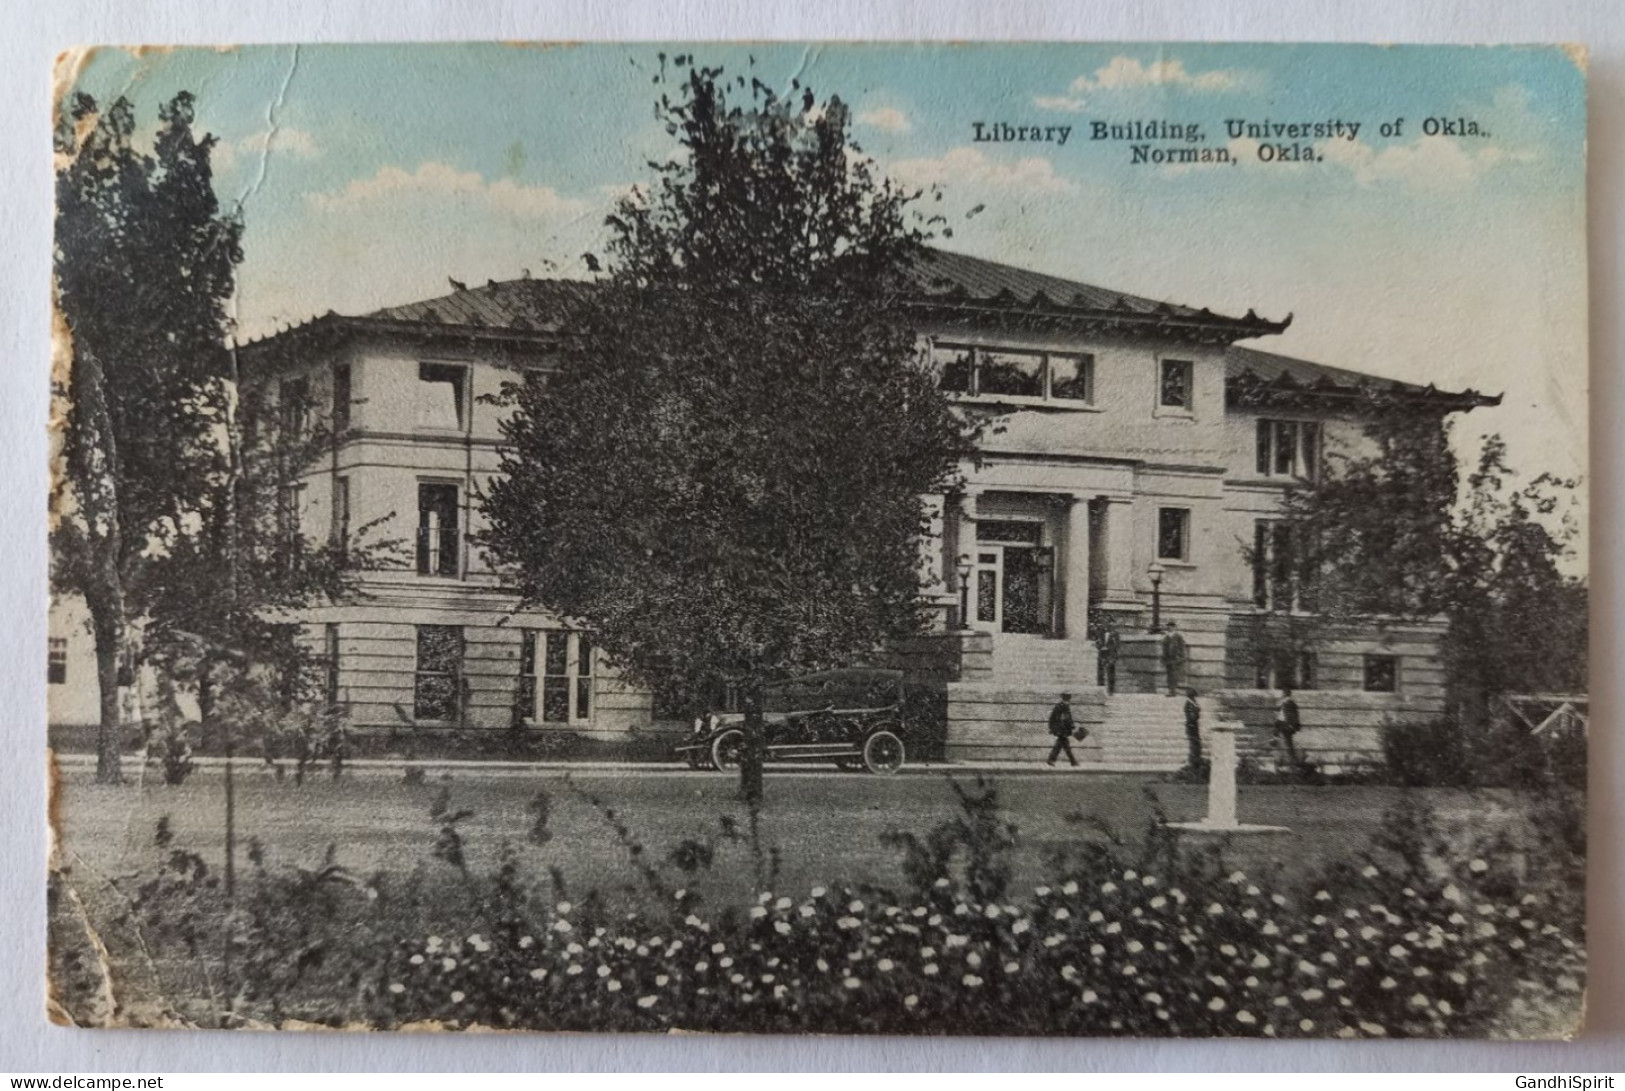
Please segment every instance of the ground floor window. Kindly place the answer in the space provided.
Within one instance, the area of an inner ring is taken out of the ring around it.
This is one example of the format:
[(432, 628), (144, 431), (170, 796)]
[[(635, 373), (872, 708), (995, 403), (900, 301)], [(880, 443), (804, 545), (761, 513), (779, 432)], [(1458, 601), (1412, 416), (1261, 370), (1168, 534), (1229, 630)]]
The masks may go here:
[(1397, 691), (1398, 667), (1398, 658), (1390, 655), (1366, 655), (1364, 659), (1363, 682), (1363, 690), (1367, 692), (1392, 693)]
[(459, 626), (425, 625), (416, 629), (416, 663), (414, 705), (414, 718), (422, 720), (457, 720), (461, 710), (464, 649), (463, 629)]
[(325, 625), (323, 662), (324, 674), (324, 695), (326, 706), (331, 711), (339, 706), (339, 626), (333, 622)]
[(63, 638), (50, 638), (48, 649), (48, 684), (65, 684), (67, 680), (67, 640)]
[(1314, 652), (1308, 649), (1281, 649), (1260, 655), (1256, 665), (1256, 688), (1261, 689), (1315, 689), (1316, 667)]
[(595, 651), (589, 635), (563, 630), (524, 630), (522, 634), (517, 704), (521, 718), (543, 723), (555, 724), (585, 722), (591, 719), (594, 701)]

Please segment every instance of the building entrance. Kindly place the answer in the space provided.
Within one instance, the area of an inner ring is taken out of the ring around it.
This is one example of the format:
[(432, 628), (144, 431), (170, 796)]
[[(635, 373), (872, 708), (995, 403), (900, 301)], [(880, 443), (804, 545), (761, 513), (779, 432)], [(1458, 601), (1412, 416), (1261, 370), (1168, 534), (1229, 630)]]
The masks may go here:
[(1052, 635), (1056, 629), (1054, 593), (1054, 548), (1043, 543), (1043, 524), (1035, 521), (1005, 520), (979, 520), (972, 585), (974, 597), (973, 626), (984, 631)]

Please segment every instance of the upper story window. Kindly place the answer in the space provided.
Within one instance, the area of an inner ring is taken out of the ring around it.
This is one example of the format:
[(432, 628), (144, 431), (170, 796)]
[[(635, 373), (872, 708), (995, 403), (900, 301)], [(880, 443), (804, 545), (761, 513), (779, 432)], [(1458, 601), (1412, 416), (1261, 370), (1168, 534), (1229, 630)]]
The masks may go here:
[(1187, 562), (1190, 558), (1190, 509), (1184, 508), (1163, 507), (1158, 509), (1157, 559)]
[(347, 431), (351, 424), (352, 385), (350, 364), (338, 364), (333, 367), (332, 376), (332, 400), (331, 415), (333, 431), (338, 434)]
[(467, 427), (467, 397), (468, 367), (461, 365), (420, 363), (416, 395), (416, 423), (419, 428), (456, 431), (464, 431)]
[(48, 653), (48, 684), (65, 684), (67, 680), (67, 638), (49, 638)]
[(1159, 407), (1173, 409), (1192, 410), (1194, 406), (1194, 365), (1190, 360), (1164, 359), (1160, 361)]
[(309, 431), (310, 394), (308, 380), (302, 377), (281, 380), (278, 391), (278, 410), (280, 428), (284, 439), (297, 439), (305, 437)]
[(341, 559), (346, 556), (350, 537), (350, 478), (346, 476), (334, 477), (332, 484), (330, 531), (330, 543)]
[(1315, 480), (1320, 460), (1321, 429), (1318, 422), (1269, 419), (1257, 420), (1256, 435), (1256, 470), (1259, 475), (1297, 478), (1307, 480)]
[(420, 575), (441, 576), (455, 578), (459, 575), (460, 546), (459, 527), (459, 489), (457, 485), (441, 483), (420, 483), (418, 493), (419, 523), (417, 541), (417, 570)]
[(1016, 399), (1073, 406), (1092, 406), (1094, 399), (1094, 358), (1092, 354), (1038, 352), (1034, 351), (980, 348), (939, 343), (933, 346), (932, 355), (940, 375), (939, 385), (943, 390), (968, 397), (995, 400)]

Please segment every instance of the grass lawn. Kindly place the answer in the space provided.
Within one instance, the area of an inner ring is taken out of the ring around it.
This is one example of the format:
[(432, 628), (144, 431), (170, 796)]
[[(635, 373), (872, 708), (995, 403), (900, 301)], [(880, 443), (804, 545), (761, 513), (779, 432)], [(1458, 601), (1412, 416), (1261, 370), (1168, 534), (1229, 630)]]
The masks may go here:
[[(468, 771), (414, 785), (395, 775), (350, 776), (336, 783), (322, 776), (297, 786), (252, 769), (236, 781), (241, 868), (250, 839), (258, 839), (271, 866), (318, 866), (331, 844), (339, 863), (360, 874), (447, 868), (432, 856), (440, 825), (430, 818), (431, 803), (449, 787), (452, 807), (474, 812), (459, 825), (471, 871), (490, 872), (506, 842), (531, 876), (558, 866), (575, 895), (594, 888), (615, 899), (640, 896), (638, 879), (604, 815), (577, 792), (592, 793), (613, 809), (656, 862), (687, 838), (715, 843), (716, 866), (690, 878), (667, 866), (673, 884), (697, 891), (712, 905), (743, 904), (753, 895), (753, 857), (746, 845), (723, 836), (723, 815), (745, 830), (748, 820), (729, 776), (590, 773), (493, 776)], [(920, 834), (958, 814), (956, 797), (945, 776), (769, 775), (761, 841), (781, 852), (781, 891), (803, 891), (813, 885), (904, 884), (897, 851), (882, 844), (882, 834), (899, 830)], [(1252, 872), (1279, 869), (1287, 882), (1362, 849), (1385, 812), (1410, 793), (1434, 806), (1446, 826), (1468, 834), (1504, 829), (1520, 841), (1521, 811), (1515, 793), (1373, 787), (1243, 787), (1240, 818), (1245, 822), (1288, 826), (1291, 833), (1237, 838), (1225, 846), (1227, 860)], [(172, 789), (151, 776), (142, 785), (99, 786), (85, 772), (64, 774), (59, 801), (61, 858), (88, 903), (100, 902), (103, 879), (151, 872), (161, 858), (152, 838), (159, 818), (167, 815), (176, 847), (198, 852), (215, 867), (223, 860), (223, 778), (211, 769)], [(1104, 835), (1086, 816), (1133, 844), (1142, 842), (1157, 805), (1173, 820), (1200, 818), (1205, 811), (1205, 787), (1157, 783), (1154, 777), (1122, 775), (1040, 776), (1008, 775), (990, 777), (1018, 837), (1015, 884), (1035, 883), (1047, 853)], [(549, 842), (532, 844), (530, 802), (543, 790), (550, 798)]]

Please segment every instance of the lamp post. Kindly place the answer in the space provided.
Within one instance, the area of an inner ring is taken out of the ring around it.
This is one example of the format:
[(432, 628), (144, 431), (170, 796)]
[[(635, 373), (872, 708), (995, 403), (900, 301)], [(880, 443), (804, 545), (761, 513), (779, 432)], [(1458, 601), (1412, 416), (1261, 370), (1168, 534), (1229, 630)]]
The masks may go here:
[(1150, 631), (1159, 634), (1162, 630), (1160, 619), (1160, 588), (1165, 570), (1164, 566), (1158, 562), (1153, 562), (1147, 567), (1152, 586), (1152, 617)]
[(969, 580), (972, 568), (968, 554), (960, 554), (957, 570), (959, 579), (960, 601), (961, 610), (959, 620), (959, 630), (970, 630), (969, 617)]

